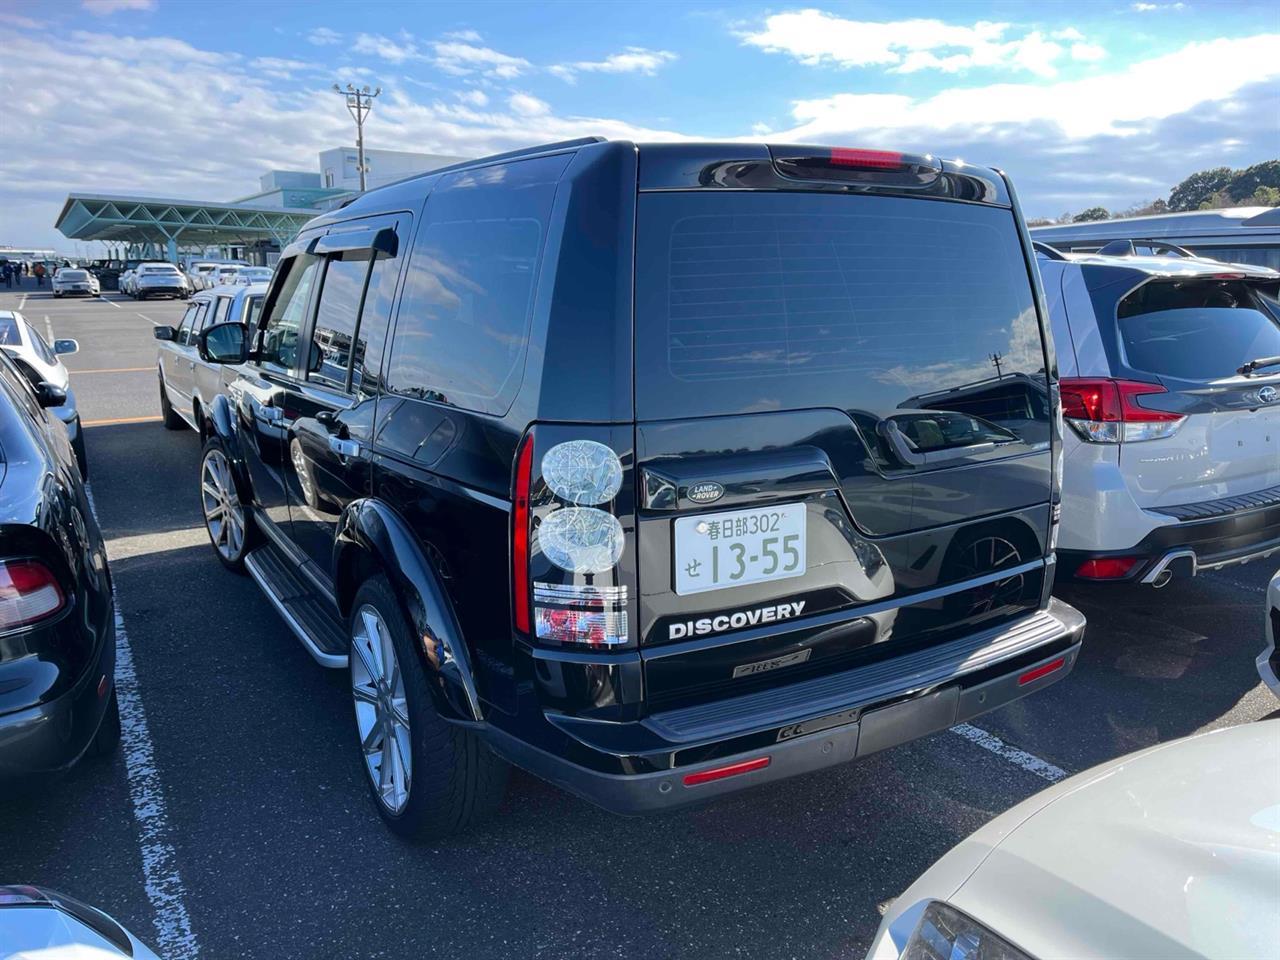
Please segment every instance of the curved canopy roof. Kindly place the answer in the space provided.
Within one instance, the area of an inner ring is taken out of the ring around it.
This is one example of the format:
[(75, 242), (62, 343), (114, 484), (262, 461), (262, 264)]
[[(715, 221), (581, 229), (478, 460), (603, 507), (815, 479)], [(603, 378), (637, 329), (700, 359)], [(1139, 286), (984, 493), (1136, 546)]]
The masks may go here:
[(69, 239), (165, 245), (200, 246), (219, 244), (248, 244), (262, 240), (271, 240), (283, 247), (293, 239), (305, 223), (317, 216), (318, 211), (310, 209), (258, 207), (235, 203), (202, 202), (155, 198), (70, 193), (54, 225)]

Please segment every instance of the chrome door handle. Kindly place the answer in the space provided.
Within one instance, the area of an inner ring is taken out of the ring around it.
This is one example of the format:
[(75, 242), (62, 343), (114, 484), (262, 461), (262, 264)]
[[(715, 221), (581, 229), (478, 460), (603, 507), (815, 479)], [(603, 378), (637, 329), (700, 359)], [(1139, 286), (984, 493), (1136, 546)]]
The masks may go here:
[(360, 456), (361, 448), (359, 442), (348, 439), (343, 439), (332, 435), (328, 437), (328, 443), (329, 449), (340, 457), (345, 458), (355, 458)]

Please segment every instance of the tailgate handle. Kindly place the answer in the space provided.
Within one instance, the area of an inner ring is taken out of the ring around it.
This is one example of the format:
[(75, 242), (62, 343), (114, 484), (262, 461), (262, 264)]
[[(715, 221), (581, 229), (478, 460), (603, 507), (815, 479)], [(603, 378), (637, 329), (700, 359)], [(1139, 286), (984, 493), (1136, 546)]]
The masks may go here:
[(688, 496), (689, 490), (696, 485), (711, 482), (723, 488), (723, 494), (712, 502), (716, 508), (732, 503), (775, 500), (781, 497), (791, 498), (838, 489), (839, 483), (825, 453), (817, 447), (803, 446), (786, 450), (719, 456), (659, 460), (642, 468), (643, 508), (653, 510), (676, 510), (691, 507), (709, 507), (710, 503), (697, 501)]

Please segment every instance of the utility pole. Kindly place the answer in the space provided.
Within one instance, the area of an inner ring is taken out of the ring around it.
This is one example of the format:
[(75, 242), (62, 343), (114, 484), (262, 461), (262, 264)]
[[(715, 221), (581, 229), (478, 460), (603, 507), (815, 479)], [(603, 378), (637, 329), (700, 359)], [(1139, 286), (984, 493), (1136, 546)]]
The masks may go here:
[(997, 372), (997, 379), (1002, 379), (1002, 366), (1003, 356), (998, 353), (992, 353), (989, 358), (995, 367)]
[(348, 109), (356, 123), (360, 192), (366, 191), (366, 176), (367, 170), (364, 156), (363, 125), (372, 107), (372, 100), (382, 93), (380, 87), (370, 92), (370, 87), (366, 84), (361, 90), (349, 82), (344, 90), (335, 82), (332, 87), (333, 91), (345, 97)]

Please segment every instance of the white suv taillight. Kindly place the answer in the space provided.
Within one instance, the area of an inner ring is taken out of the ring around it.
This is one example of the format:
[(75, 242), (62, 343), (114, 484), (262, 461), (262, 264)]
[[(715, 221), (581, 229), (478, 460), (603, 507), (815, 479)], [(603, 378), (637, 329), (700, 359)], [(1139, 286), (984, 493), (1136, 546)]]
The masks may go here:
[(1102, 378), (1063, 378), (1060, 383), (1063, 418), (1084, 441), (1096, 443), (1137, 442), (1173, 436), (1186, 419), (1185, 415), (1147, 408), (1139, 404), (1137, 397), (1168, 393), (1160, 384)]
[(575, 439), (553, 444), (542, 456), (535, 469), (533, 433), (523, 440), (517, 458), (513, 497), (512, 559), (513, 617), (516, 630), (547, 644), (607, 647), (629, 644), (628, 589), (620, 580), (619, 564), (628, 545), (624, 526), (615, 514), (625, 475), (620, 458), (610, 446), (593, 440)]
[(65, 606), (66, 598), (55, 576), (43, 563), (29, 559), (0, 561), (0, 633), (37, 622), (55, 614)]

